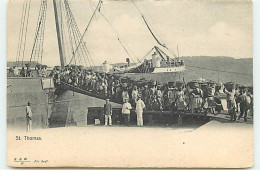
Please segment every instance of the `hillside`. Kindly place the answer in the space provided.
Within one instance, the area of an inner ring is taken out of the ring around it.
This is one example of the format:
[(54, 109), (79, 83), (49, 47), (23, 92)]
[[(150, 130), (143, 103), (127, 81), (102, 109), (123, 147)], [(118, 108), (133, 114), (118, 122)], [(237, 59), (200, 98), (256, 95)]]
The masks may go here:
[[(187, 81), (203, 78), (216, 81), (223, 82), (227, 82), (232, 81), (240, 84), (249, 85), (253, 84), (253, 58), (236, 59), (231, 57), (224, 57), (220, 56), (216, 57), (206, 56), (187, 56), (183, 57), (180, 57), (180, 59), (184, 60), (186, 67), (186, 71), (183, 73), (175, 75), (170, 73), (166, 74), (146, 75), (134, 75), (137, 79), (144, 77), (149, 79), (154, 78), (162, 82), (179, 80), (184, 78), (186, 82)], [(112, 66), (122, 66), (126, 65), (126, 63), (117, 63)]]
[(201, 77), (208, 79), (210, 79), (216, 81), (225, 82), (232, 81), (240, 84), (251, 85), (253, 84), (253, 60), (252, 58), (240, 59), (236, 59), (229, 57), (211, 57), (200, 56), (196, 57), (181, 57), (185, 62), (186, 66), (186, 70), (184, 76), (187, 80), (193, 79), (197, 79)]

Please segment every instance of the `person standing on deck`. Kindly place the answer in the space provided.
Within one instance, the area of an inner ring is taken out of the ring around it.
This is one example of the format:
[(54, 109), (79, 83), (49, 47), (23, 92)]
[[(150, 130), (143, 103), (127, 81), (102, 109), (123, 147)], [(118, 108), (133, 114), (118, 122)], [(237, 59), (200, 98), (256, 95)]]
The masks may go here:
[(25, 74), (25, 70), (23, 66), (20, 72), (20, 76), (23, 77), (27, 76)]
[(124, 87), (122, 93), (122, 100), (124, 103), (125, 99), (129, 99), (129, 94), (127, 88), (128, 87)]
[(144, 87), (144, 89), (142, 91), (142, 95), (144, 102), (147, 107), (147, 109), (150, 109), (150, 105), (149, 107), (150, 103), (150, 92), (148, 88), (148, 87), (147, 83)]
[(132, 100), (133, 104), (132, 102), (133, 105), (134, 107), (137, 101), (138, 93), (139, 93), (138, 90), (137, 86), (134, 86), (134, 87), (132, 91)]
[(143, 110), (145, 107), (145, 105), (140, 96), (139, 95), (136, 103), (136, 111), (135, 109), (137, 116), (137, 126), (143, 126)]
[(29, 100), (26, 107), (26, 112), (27, 126), (27, 132), (30, 132), (32, 129), (32, 115), (31, 106), (30, 108), (31, 103)]
[(124, 119), (125, 125), (129, 126), (130, 118), (130, 111), (132, 108), (131, 104), (129, 103), (127, 98), (126, 97), (122, 108), (122, 113), (124, 117)]
[(14, 73), (15, 76), (19, 76), (20, 75), (19, 72), (18, 68), (15, 66), (13, 67)]
[(230, 116), (230, 118), (232, 121), (236, 121), (236, 108), (235, 95), (236, 93), (234, 88), (229, 91), (228, 91), (225, 87), (223, 91), (225, 91), (223, 92), (227, 94), (227, 104), (228, 112)]
[(251, 99), (249, 95), (248, 97), (247, 90), (248, 89), (243, 89), (242, 92), (241, 99), (240, 108), (240, 112), (239, 119), (244, 116), (244, 122), (247, 122), (247, 117), (248, 111), (250, 108)]
[(202, 103), (203, 91), (200, 89), (199, 84), (195, 84), (195, 88), (192, 92), (191, 94), (192, 96), (192, 108), (191, 106), (192, 113), (197, 112), (197, 113), (201, 112), (202, 108)]
[(253, 105), (254, 107), (253, 102), (253, 91), (248, 91), (248, 95), (251, 101), (250, 102), (250, 116), (254, 117), (253, 116), (253, 112), (254, 114), (253, 109)]
[(89, 91), (94, 91), (95, 93), (96, 89), (96, 85), (97, 77), (95, 73), (93, 71), (92, 75), (91, 84), (91, 90)]
[(176, 103), (178, 111), (186, 111), (186, 104), (184, 96), (184, 89), (183, 91), (182, 87), (178, 87), (178, 89), (176, 93)]
[(167, 93), (168, 101), (168, 106), (173, 108), (175, 105), (176, 97), (176, 93), (175, 89), (170, 87)]
[(112, 106), (110, 102), (109, 103), (109, 99), (106, 99), (106, 104), (104, 104), (104, 109), (105, 121), (105, 125), (108, 125), (108, 121), (109, 121), (109, 125), (112, 126)]

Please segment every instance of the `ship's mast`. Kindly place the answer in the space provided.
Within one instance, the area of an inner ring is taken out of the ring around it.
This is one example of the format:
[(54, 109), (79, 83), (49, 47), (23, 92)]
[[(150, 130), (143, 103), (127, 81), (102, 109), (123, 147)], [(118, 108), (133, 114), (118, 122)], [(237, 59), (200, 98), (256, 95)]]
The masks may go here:
[(59, 23), (57, 9), (56, 0), (53, 0), (53, 4), (54, 10), (55, 19), (56, 29), (58, 42), (59, 52), (60, 59), (61, 65), (61, 67), (64, 67), (64, 63), (63, 52), (63, 48), (61, 40), (61, 33)]

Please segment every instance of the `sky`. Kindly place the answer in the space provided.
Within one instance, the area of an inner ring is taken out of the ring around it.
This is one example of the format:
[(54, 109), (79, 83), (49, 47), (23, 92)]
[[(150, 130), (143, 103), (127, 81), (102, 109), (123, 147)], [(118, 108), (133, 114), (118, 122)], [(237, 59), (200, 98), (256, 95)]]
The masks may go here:
[[(135, 3), (138, 7), (151, 26), (159, 40), (165, 43), (171, 51), (177, 52), (177, 45), (178, 47), (180, 56), (228, 56), (236, 58), (252, 58), (253, 54), (253, 20), (252, 5), (251, 1), (245, 0), (140, 0), (135, 0)], [(104, 0), (101, 11), (120, 35), (121, 40), (129, 52), (132, 59), (141, 58), (154, 46), (158, 45), (152, 36), (145, 24), (140, 13), (131, 0)], [(84, 39), (95, 65), (99, 65), (106, 61), (112, 63), (125, 62), (125, 59), (129, 56), (118, 41), (116, 34), (99, 13), (97, 13), (91, 23), (84, 37)], [(23, 0), (9, 0), (7, 16), (7, 60), (15, 61), (17, 52), (20, 24), (23, 4)], [(59, 55), (52, 0), (48, 0), (48, 4), (45, 30), (43, 62), (49, 66), (59, 65)], [(80, 31), (82, 34), (88, 24), (94, 8), (93, 4), (97, 4), (98, 0), (91, 0), (92, 4), (87, 0), (69, 0), (71, 9)], [(24, 56), (24, 60), (29, 60), (32, 50), (37, 21), (40, 5), (40, 0), (32, 0), (31, 5)]]

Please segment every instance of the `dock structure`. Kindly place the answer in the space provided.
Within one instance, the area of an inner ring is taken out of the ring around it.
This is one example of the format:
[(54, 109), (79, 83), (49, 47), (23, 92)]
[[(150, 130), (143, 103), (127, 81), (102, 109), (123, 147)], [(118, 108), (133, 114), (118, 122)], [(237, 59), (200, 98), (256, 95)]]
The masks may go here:
[[(189, 111), (184, 112), (182, 111), (158, 111), (144, 110), (143, 115), (144, 119), (144, 123), (147, 125), (164, 124), (166, 125), (171, 124), (179, 124), (186, 123), (190, 121), (209, 121), (209, 116), (206, 115), (208, 114), (202, 113), (193, 113)], [(61, 92), (68, 90), (74, 92), (100, 99), (104, 100), (108, 98), (108, 97), (103, 94), (99, 94), (91, 92), (92, 91), (85, 90), (77, 86), (72, 85), (61, 81), (60, 84), (57, 85), (57, 89), (58, 93)], [(97, 119), (100, 121), (99, 124), (104, 124), (103, 107), (89, 107), (88, 109), (87, 120), (87, 124), (95, 124), (95, 120)], [(115, 124), (120, 124), (120, 125), (124, 124), (123, 122), (123, 118), (121, 112), (121, 108), (113, 108), (113, 113), (112, 120), (113, 120)], [(134, 126), (136, 123), (136, 115), (134, 110), (132, 110), (131, 113), (131, 121)], [(122, 101), (120, 101), (114, 98), (110, 98), (110, 101), (118, 104), (122, 104)]]
[[(190, 111), (176, 111), (172, 110), (164, 111), (160, 111), (144, 110), (143, 115), (144, 121), (144, 125), (150, 126), (159, 125), (167, 125), (176, 124), (180, 125), (189, 123), (208, 122), (211, 120), (224, 121), (230, 121), (229, 116), (227, 111), (223, 111), (220, 114), (216, 115), (209, 113), (201, 112), (197, 113), (193, 113)], [(85, 95), (99, 99), (104, 100), (108, 98), (105, 94), (98, 94), (88, 90), (83, 89), (77, 86), (72, 85), (61, 81), (57, 87), (57, 91), (70, 91), (84, 95)], [(91, 125), (96, 124), (97, 119), (99, 125), (103, 125), (104, 123), (103, 107), (99, 107), (95, 106), (96, 107), (88, 107), (87, 117), (86, 122), (87, 125)], [(113, 124), (118, 125), (124, 125), (123, 117), (121, 111), (122, 107), (114, 107), (113, 110), (113, 117), (112, 115)], [(131, 110), (131, 124), (136, 126), (136, 114), (134, 110)], [(121, 105), (123, 102), (114, 98), (110, 98), (110, 102)], [(249, 118), (252, 122), (252, 118), (250, 115)]]
[[(94, 93), (90, 91), (86, 90), (83, 89), (77, 86), (72, 85), (61, 81), (60, 84), (57, 85), (57, 91), (62, 91), (60, 92), (67, 90), (71, 91), (85, 95), (86, 95), (100, 99), (105, 100), (109, 97), (104, 96), (106, 95)], [(111, 98), (110, 101), (115, 103), (122, 104), (122, 102), (113, 98)]]
[[(150, 111), (144, 110), (143, 115), (144, 125), (150, 126), (159, 125), (163, 125), (161, 126), (168, 125), (176, 124), (181, 125), (187, 123), (206, 122), (210, 121), (210, 116), (209, 116), (205, 114), (200, 114), (188, 112), (183, 113), (185, 112), (164, 111)], [(87, 121), (87, 125), (94, 125), (96, 120), (101, 121), (97, 123), (103, 125), (104, 123), (103, 107), (91, 107), (89, 109), (88, 107)], [(121, 108), (113, 108), (113, 113), (112, 118), (113, 124), (118, 125), (124, 125), (124, 122), (123, 117), (121, 113)], [(130, 118), (130, 122), (132, 125), (136, 125), (136, 114), (134, 110), (131, 110)]]

